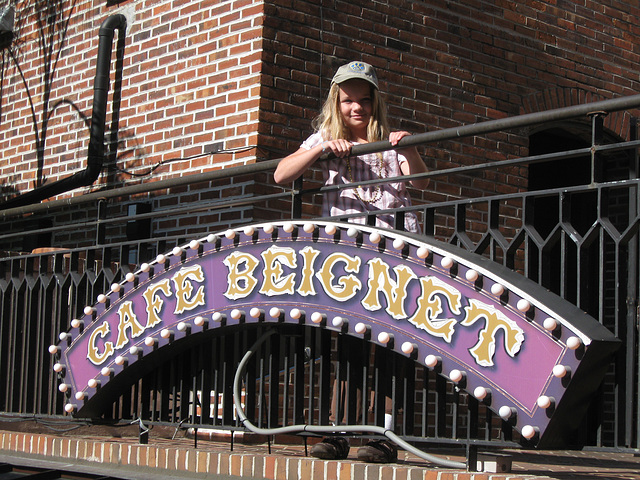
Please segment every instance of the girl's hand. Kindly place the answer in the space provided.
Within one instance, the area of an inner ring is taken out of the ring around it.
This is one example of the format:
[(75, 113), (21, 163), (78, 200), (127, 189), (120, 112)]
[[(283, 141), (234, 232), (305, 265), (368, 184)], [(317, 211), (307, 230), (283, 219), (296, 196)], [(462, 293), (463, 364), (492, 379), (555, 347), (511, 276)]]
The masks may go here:
[(349, 155), (352, 147), (351, 143), (343, 139), (337, 140), (330, 140), (326, 141), (321, 144), (324, 153), (331, 151), (336, 157), (342, 158)]
[(401, 139), (407, 136), (408, 136), (412, 135), (408, 132), (404, 131), (394, 131), (396, 132), (391, 132), (389, 135), (389, 142), (390, 142), (392, 146), (396, 146)]
[(280, 184), (291, 182), (298, 178), (316, 161), (324, 154), (331, 152), (337, 157), (341, 158), (349, 155), (351, 150), (351, 143), (345, 140), (329, 140), (317, 145), (309, 150), (302, 147), (295, 152), (282, 159), (279, 163), (274, 173), (274, 180)]

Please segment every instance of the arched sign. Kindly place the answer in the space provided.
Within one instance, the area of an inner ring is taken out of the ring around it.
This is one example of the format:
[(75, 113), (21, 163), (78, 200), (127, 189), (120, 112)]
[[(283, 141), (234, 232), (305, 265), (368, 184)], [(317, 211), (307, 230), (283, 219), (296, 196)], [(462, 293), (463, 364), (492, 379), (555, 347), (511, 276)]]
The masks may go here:
[(538, 446), (563, 445), (565, 437), (582, 419), (589, 397), (601, 382), (613, 352), (620, 342), (593, 318), (520, 275), (485, 258), (439, 242), (398, 232), (357, 225), (327, 222), (285, 222), (250, 226), (195, 240), (143, 266), (85, 309), (85, 317), (72, 322), (72, 327), (50, 351), (61, 358), (55, 367), (62, 378), (60, 389), (68, 396), (66, 411), (80, 417), (92, 416), (100, 391), (148, 353), (170, 347), (175, 340), (223, 326), (255, 322), (278, 322), (303, 323), (370, 339), (434, 369), (486, 404)]

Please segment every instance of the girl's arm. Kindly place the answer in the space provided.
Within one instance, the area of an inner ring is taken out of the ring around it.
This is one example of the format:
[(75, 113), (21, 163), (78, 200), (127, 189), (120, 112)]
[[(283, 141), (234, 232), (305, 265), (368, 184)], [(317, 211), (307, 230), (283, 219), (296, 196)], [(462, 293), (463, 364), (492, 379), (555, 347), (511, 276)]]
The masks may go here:
[(276, 183), (280, 184), (292, 182), (298, 178), (324, 153), (331, 151), (337, 157), (343, 157), (349, 153), (351, 148), (351, 144), (345, 140), (330, 140), (322, 143), (308, 150), (302, 147), (297, 151), (282, 159), (279, 163), (274, 173), (274, 179)]
[(284, 158), (279, 162), (274, 174), (274, 179), (276, 183), (280, 184), (292, 182), (298, 178), (322, 155), (323, 149), (323, 143), (309, 149), (302, 148)]
[[(428, 170), (423, 160), (415, 147), (409, 147), (398, 149), (396, 151), (404, 156), (408, 160), (400, 165), (401, 170), (404, 175), (408, 175), (420, 173), (426, 173)], [(391, 132), (389, 136), (389, 142), (395, 147), (403, 137), (411, 135), (409, 132), (403, 131), (396, 132)], [(429, 178), (414, 179), (410, 182), (412, 186), (418, 189), (426, 189), (429, 183)]]

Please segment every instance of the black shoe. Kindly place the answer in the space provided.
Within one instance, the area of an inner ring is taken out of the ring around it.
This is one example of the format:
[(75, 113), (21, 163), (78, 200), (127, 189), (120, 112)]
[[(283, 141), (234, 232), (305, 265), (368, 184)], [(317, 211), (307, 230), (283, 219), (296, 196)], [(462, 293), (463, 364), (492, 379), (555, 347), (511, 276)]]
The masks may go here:
[(342, 437), (326, 437), (320, 442), (314, 445), (309, 453), (314, 457), (326, 460), (339, 460), (347, 458), (350, 448), (348, 441)]
[(377, 440), (370, 442), (358, 449), (357, 456), (358, 460), (359, 460), (371, 463), (392, 463), (397, 461), (397, 449), (395, 445), (385, 440)]

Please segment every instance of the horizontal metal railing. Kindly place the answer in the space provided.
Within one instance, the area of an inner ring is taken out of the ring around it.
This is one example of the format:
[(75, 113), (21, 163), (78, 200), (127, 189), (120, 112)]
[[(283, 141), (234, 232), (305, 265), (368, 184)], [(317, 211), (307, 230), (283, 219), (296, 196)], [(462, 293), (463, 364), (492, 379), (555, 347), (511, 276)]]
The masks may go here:
[[(397, 148), (430, 144), (439, 141), (456, 140), (473, 136), (484, 135), (505, 130), (535, 126), (549, 122), (556, 122), (583, 117), (597, 113), (608, 113), (640, 107), (640, 94), (631, 96), (597, 102), (484, 122), (465, 126), (455, 127), (403, 137)], [(195, 174), (92, 193), (22, 207), (0, 210), (0, 219), (4, 220), (16, 216), (51, 211), (59, 208), (87, 203), (95, 203), (103, 199), (125, 197), (181, 186), (231, 178), (237, 175), (251, 175), (273, 171), (278, 163), (278, 159)], [(508, 160), (473, 166), (467, 166), (419, 175), (419, 177), (430, 177), (446, 175), (459, 172), (469, 172), (502, 166), (510, 166), (527, 164), (534, 159), (525, 158)], [(379, 152), (395, 148), (387, 140), (354, 146), (352, 152), (355, 155)], [(594, 146), (594, 148), (617, 148), (609, 146)]]
[[(596, 422), (588, 421), (575, 442), (604, 447), (638, 447), (638, 373), (636, 314), (639, 272), (629, 266), (637, 261), (637, 233), (640, 223), (637, 208), (630, 208), (623, 223), (615, 226), (609, 214), (614, 195), (635, 207), (639, 187), (637, 178), (602, 183), (594, 174), (589, 185), (430, 203), (399, 210), (418, 212), (426, 233), (489, 257), (536, 280), (586, 310), (627, 342), (626, 357), (618, 358), (592, 410), (599, 415)], [(10, 255), (0, 259), (0, 369), (6, 380), (0, 384), (0, 413), (14, 416), (65, 416), (62, 397), (56, 390), (57, 380), (47, 348), (78, 314), (112, 283), (121, 280), (132, 267), (166, 252), (185, 238), (181, 237), (146, 238), (133, 242), (96, 241), (89, 247), (64, 249), (47, 253)], [(104, 416), (104, 421), (130, 421), (138, 417), (144, 421), (188, 426), (241, 429), (233, 410), (230, 381), (243, 351), (261, 332), (232, 330), (203, 339), (203, 343), (165, 363), (130, 387)], [(280, 336), (256, 355), (256, 363), (245, 375), (247, 409), (252, 420), (259, 426), (279, 426), (305, 418), (322, 424), (328, 422), (332, 380), (350, 379), (349, 361), (344, 352), (350, 350), (337, 335), (303, 327), (298, 331), (283, 329)], [(391, 379), (396, 432), (416, 444), (425, 441), (512, 445), (512, 433), (492, 412), (427, 369), (398, 357), (383, 374)], [(250, 165), (87, 194), (81, 196), (0, 211), (2, 220), (20, 222), (22, 216), (80, 209), (84, 206), (181, 186), (247, 175), (268, 174), (278, 163), (274, 160)], [(0, 247), (21, 235), (68, 229), (94, 230), (139, 219), (153, 219), (290, 198), (296, 212), (308, 196), (341, 186), (304, 189), (298, 183), (295, 188), (265, 195), (250, 195), (196, 205), (188, 204), (131, 217), (123, 215), (111, 218), (98, 215), (93, 219), (29, 231), (6, 231), (0, 234)], [(575, 118), (603, 111), (609, 112), (640, 107), (640, 95), (417, 135), (404, 138), (400, 146), (420, 145)], [(617, 150), (636, 150), (640, 142), (633, 140), (609, 145), (592, 144), (589, 148), (428, 172), (422, 177), (456, 175), (589, 155), (592, 160)], [(353, 406), (337, 413), (348, 422), (380, 422), (384, 411), (384, 395), (379, 392), (359, 413)], [(567, 204), (583, 195), (594, 195), (593, 224), (585, 231), (574, 228)], [(550, 233), (538, 232), (531, 217), (537, 201), (553, 198), (559, 221)], [(370, 380), (383, 373), (373, 345), (357, 345), (364, 359), (363, 389), (371, 390)], [(391, 148), (387, 141), (353, 147), (355, 155)], [(505, 225), (500, 212), (508, 206), (519, 214), (514, 224)], [(472, 229), (466, 219), (479, 213)]]

